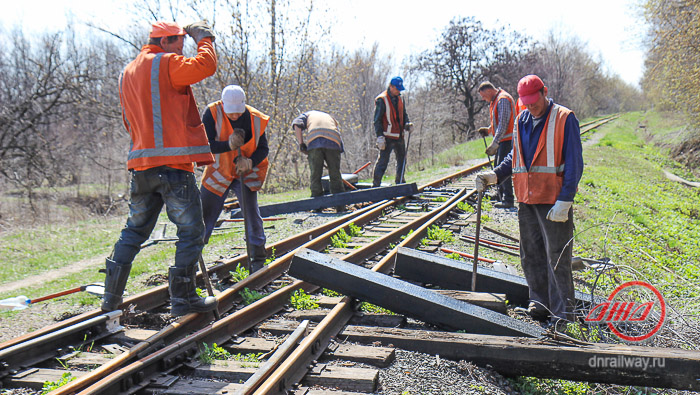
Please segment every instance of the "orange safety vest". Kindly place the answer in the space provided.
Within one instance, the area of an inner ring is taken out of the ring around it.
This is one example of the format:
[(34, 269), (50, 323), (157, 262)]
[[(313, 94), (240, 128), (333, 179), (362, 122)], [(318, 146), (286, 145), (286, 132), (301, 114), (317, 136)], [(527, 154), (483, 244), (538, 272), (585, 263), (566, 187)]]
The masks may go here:
[(337, 121), (329, 114), (319, 111), (312, 110), (307, 113), (307, 143), (309, 144), (316, 139), (323, 138), (335, 143), (342, 148), (343, 144)]
[(520, 114), (522, 111), (526, 110), (526, 107), (522, 102), (520, 98), (517, 100), (516, 107), (516, 115)]
[(201, 120), (191, 87), (187, 86), (183, 92), (177, 90), (172, 86), (169, 75), (169, 60), (175, 53), (152, 53), (150, 46), (145, 46), (135, 60), (128, 64), (119, 79), (120, 100), (124, 125), (131, 135), (131, 145), (127, 163), (129, 169), (144, 169), (166, 165), (180, 165), (195, 162), (199, 165), (212, 164), (214, 159), (211, 153), (203, 124)]
[[(202, 184), (205, 188), (222, 197), (235, 178), (239, 178), (234, 161), (238, 154), (238, 150), (215, 154), (215, 162), (205, 168)], [(263, 134), (268, 123), (269, 117), (251, 106), (245, 105), (251, 116), (251, 128), (253, 137), (241, 147), (242, 156), (249, 158), (256, 151), (259, 139)], [(207, 105), (214, 119), (217, 134), (216, 141), (228, 141), (229, 137), (234, 131), (229, 120), (224, 111), (222, 102), (220, 100)], [(252, 191), (260, 190), (265, 180), (269, 164), (267, 156), (248, 173), (243, 175), (243, 183)]]
[(512, 135), (515, 116), (515, 110), (514, 101), (512, 97), (508, 93), (501, 89), (499, 89), (498, 93), (494, 100), (491, 101), (490, 105), (489, 110), (491, 117), (491, 123), (489, 127), (489, 135), (495, 136), (495, 126), (498, 122), (498, 118), (497, 103), (502, 99), (507, 99), (509, 103), (511, 108), (510, 117), (508, 121), (508, 125), (506, 130), (502, 136), (500, 141), (508, 141), (512, 139)]
[(573, 111), (554, 103), (541, 132), (536, 151), (528, 171), (523, 160), (520, 133), (516, 124), (513, 142), (512, 174), (514, 190), (519, 202), (529, 204), (554, 204), (560, 192), (563, 181), (563, 174), (565, 166), (562, 155), (566, 119)]
[(404, 105), (401, 95), (398, 96), (398, 108), (396, 112), (388, 95), (388, 91), (384, 91), (376, 97), (375, 100), (382, 99), (385, 104), (385, 116), (382, 121), (384, 131), (383, 134), (388, 138), (395, 139), (399, 139), (401, 135), (401, 130), (404, 124), (403, 113), (404, 115)]

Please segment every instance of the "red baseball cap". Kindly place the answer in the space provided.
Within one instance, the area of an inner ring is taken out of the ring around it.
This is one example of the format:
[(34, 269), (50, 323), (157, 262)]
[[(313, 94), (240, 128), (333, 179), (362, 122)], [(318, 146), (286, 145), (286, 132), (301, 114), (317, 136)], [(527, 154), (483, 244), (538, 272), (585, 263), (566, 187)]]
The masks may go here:
[(544, 87), (544, 83), (538, 76), (534, 75), (527, 75), (520, 80), (518, 84), (517, 90), (520, 99), (524, 105), (528, 105), (536, 102), (539, 97), (538, 92)]
[(187, 34), (179, 25), (174, 22), (158, 21), (152, 24), (152, 28), (149, 37), (151, 38), (155, 38), (173, 36), (185, 35)]

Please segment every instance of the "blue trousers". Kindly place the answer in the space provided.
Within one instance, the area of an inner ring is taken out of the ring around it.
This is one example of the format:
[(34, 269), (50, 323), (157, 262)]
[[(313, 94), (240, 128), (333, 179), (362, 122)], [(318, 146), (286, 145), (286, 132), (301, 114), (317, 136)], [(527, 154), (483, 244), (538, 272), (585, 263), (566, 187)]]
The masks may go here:
[(202, 218), (202, 207), (194, 173), (163, 166), (140, 171), (131, 171), (130, 192), (131, 196), (129, 206), (130, 211), (128, 219), (114, 248), (111, 258), (118, 264), (131, 264), (134, 258), (139, 251), (141, 244), (148, 239), (157, 222), (161, 210), (164, 204), (168, 217), (177, 227), (177, 236), (175, 260), (174, 266), (183, 268), (196, 264), (203, 247), (204, 226)]
[[(239, 179), (234, 179), (231, 184), (223, 195), (219, 196), (211, 192), (204, 187), (201, 188), (201, 198), (203, 210), (203, 216), (205, 227), (205, 233), (204, 242), (207, 243), (217, 220), (223, 208), (224, 202), (230, 190), (234, 192), (240, 202), (242, 201), (241, 196), (241, 184)], [(244, 206), (244, 218), (252, 219), (249, 224), (246, 220), (245, 224), (250, 240), (247, 241), (254, 246), (261, 246), (265, 244), (266, 238), (264, 231), (262, 218), (260, 214), (257, 198), (257, 192), (251, 191), (247, 186), (242, 189), (246, 195), (246, 200), (247, 206)]]

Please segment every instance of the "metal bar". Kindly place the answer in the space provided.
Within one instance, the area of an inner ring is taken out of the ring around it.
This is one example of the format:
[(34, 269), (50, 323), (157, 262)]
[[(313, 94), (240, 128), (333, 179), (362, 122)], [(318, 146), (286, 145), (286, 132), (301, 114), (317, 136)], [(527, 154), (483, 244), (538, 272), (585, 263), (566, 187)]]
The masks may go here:
[(476, 287), (477, 276), (478, 266), (478, 260), (479, 238), (481, 226), (481, 213), (482, 205), (483, 191), (479, 191), (477, 201), (477, 212), (475, 238), (474, 246), (473, 263), (472, 272), (471, 287), (471, 291), (475, 293)]
[[(513, 256), (519, 257), (519, 253), (514, 252), (510, 250), (503, 249), (492, 245), (497, 243), (489, 243), (484, 240), (485, 239), (480, 239), (483, 244), (483, 248), (484, 247), (503, 253)], [(459, 236), (460, 239), (467, 242), (474, 243), (474, 239), (470, 237)]]
[(515, 242), (518, 243), (519, 243), (519, 239), (498, 231), (494, 229), (487, 226), (484, 226), (483, 228), (488, 231), (495, 234)]
[[(455, 253), (461, 256), (471, 259), (475, 259), (484, 262), (489, 263), (493, 263), (496, 261), (495, 260), (487, 258), (479, 257), (475, 257), (474, 255), (459, 251), (446, 248), (440, 248), (440, 250), (448, 254)], [(472, 275), (472, 281), (470, 281), (470, 284), (473, 280), (473, 276)], [(474, 290), (471, 291), (474, 292)]]
[[(334, 194), (288, 202), (260, 206), (260, 210), (261, 216), (266, 217), (293, 212), (304, 211), (309, 211), (321, 208), (345, 205), (361, 202), (378, 201), (416, 194), (418, 190), (415, 183), (384, 187), (366, 189)], [(235, 218), (240, 216), (240, 211), (232, 212), (231, 217)]]

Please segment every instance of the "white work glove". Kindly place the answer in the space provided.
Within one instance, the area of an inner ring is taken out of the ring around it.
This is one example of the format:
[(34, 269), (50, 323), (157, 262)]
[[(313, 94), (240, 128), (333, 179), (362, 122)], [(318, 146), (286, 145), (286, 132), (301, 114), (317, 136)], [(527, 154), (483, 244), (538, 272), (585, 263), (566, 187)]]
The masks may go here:
[(404, 129), (406, 132), (411, 133), (413, 129), (413, 123), (409, 122), (410, 123), (405, 124)]
[(235, 163), (236, 167), (235, 171), (239, 177), (244, 175), (252, 170), (252, 159), (241, 156), (236, 158)]
[(499, 146), (499, 143), (494, 140), (486, 149), (485, 152), (487, 155), (492, 156), (496, 154)]
[(549, 220), (555, 222), (566, 222), (568, 219), (568, 214), (573, 202), (561, 201), (557, 200), (553, 206), (549, 211), (546, 217)]
[(229, 137), (228, 141), (231, 151), (235, 151), (237, 150), (244, 145), (244, 135), (245, 133), (243, 129), (236, 128), (232, 134)]
[(478, 192), (484, 192), (488, 186), (497, 183), (497, 176), (495, 172), (491, 171), (488, 171), (477, 174), (475, 181), (475, 187)]
[(384, 150), (386, 147), (386, 140), (384, 136), (378, 136), (377, 139), (376, 144), (379, 150)]

